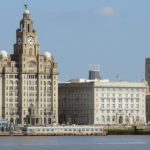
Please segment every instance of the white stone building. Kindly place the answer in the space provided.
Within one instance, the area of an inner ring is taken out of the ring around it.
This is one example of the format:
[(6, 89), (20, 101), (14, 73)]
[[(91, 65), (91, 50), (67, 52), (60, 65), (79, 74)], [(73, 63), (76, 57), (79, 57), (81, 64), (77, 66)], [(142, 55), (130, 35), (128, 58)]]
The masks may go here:
[(59, 120), (60, 124), (64, 123), (75, 124), (91, 124), (112, 125), (116, 125), (120, 124), (124, 125), (143, 124), (146, 122), (146, 100), (147, 82), (112, 82), (108, 80), (97, 80), (93, 81), (87, 80), (73, 80), (67, 83), (59, 83)]
[(23, 17), (20, 22), (19, 27), (16, 31), (16, 41), (14, 45), (14, 53), (10, 55), (5, 51), (1, 51), (0, 56), (0, 118), (6, 119), (16, 124), (20, 124), (25, 125), (23, 124), (38, 125), (45, 125), (53, 123), (58, 123), (58, 67), (56, 62), (49, 52), (46, 52), (43, 54), (40, 53), (40, 47), (36, 30), (35, 30), (33, 22), (31, 18), (31, 15), (28, 9), (25, 9), (24, 14), (23, 12)]

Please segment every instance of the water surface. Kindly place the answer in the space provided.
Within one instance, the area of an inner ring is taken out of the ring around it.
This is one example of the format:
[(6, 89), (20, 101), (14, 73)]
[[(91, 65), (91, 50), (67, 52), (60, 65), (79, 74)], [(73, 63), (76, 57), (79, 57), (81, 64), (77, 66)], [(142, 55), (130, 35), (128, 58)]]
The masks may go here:
[(22, 137), (15, 137), (11, 136), (13, 137), (0, 137), (0, 150), (150, 150), (150, 136), (46, 136), (32, 137), (28, 136)]

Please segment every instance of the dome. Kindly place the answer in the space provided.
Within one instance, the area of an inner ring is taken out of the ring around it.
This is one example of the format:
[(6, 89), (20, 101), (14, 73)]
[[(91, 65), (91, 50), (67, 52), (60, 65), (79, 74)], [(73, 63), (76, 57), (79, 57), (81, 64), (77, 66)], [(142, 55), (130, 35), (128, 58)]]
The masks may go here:
[(27, 9), (25, 9), (24, 13), (26, 14), (30, 14), (29, 10)]
[(7, 53), (5, 50), (1, 50), (0, 53), (0, 55), (4, 56), (2, 57), (7, 57), (8, 54)]
[(44, 54), (46, 58), (51, 58), (51, 53), (47, 51), (44, 53)]

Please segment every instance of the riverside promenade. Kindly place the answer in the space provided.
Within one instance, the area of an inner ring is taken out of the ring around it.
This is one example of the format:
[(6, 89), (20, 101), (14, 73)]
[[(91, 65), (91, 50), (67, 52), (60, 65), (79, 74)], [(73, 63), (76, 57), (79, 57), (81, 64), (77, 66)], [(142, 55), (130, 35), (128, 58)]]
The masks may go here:
[(96, 135), (103, 136), (101, 135), (106, 135), (106, 132), (105, 132), (103, 127), (101, 126), (79, 126), (73, 125), (75, 126), (34, 126), (26, 127), (22, 127), (19, 129), (15, 131), (4, 132), (0, 132), (0, 136), (85, 136)]

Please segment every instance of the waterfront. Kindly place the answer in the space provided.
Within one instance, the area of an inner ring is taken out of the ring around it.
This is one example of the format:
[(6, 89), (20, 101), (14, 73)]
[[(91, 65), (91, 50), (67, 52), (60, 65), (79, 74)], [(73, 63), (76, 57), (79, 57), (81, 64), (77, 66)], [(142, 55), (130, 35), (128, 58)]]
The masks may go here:
[(32, 137), (31, 136), (25, 137), (27, 136), (21, 137), (15, 137), (11, 136), (13, 137), (0, 137), (0, 150), (49, 150), (142, 150), (149, 150), (150, 144), (150, 136), (54, 136), (48, 137), (50, 136)]

